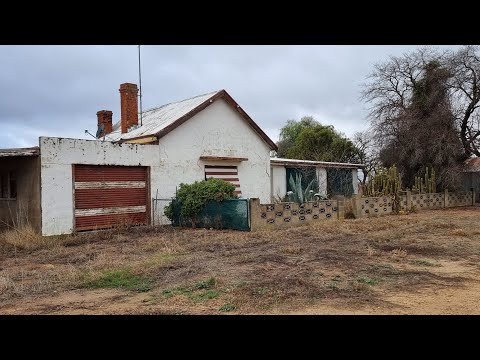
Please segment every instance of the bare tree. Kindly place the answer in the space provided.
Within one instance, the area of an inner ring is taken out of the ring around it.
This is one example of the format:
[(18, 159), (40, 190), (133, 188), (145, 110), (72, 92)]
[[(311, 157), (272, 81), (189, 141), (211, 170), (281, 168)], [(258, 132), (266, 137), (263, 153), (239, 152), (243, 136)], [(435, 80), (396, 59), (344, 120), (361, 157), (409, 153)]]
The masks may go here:
[(433, 166), (437, 170), (439, 185), (453, 188), (455, 180), (453, 176), (458, 170), (458, 164), (466, 157), (456, 124), (452, 99), (452, 53), (446, 52), (441, 53), (431, 48), (422, 48), (414, 52), (398, 57), (391, 57), (387, 62), (376, 65), (363, 89), (362, 98), (371, 104), (370, 118), (375, 140), (380, 148), (379, 158), (384, 166), (396, 164), (400, 171), (405, 185), (411, 186), (416, 175), (423, 171), (426, 166)]
[(359, 181), (362, 187), (364, 187), (368, 177), (380, 166), (380, 163), (378, 155), (378, 146), (376, 146), (372, 133), (368, 131), (361, 132), (356, 132), (354, 135), (352, 140), (355, 146), (358, 150), (358, 156), (360, 163), (364, 164), (362, 171), (363, 175), (363, 179), (358, 178)]
[(479, 139), (480, 135), (480, 110), (478, 110), (480, 106), (480, 65), (479, 46), (466, 46), (457, 51), (449, 53), (449, 70), (452, 76), (449, 82), (450, 87), (455, 118), (460, 131), (460, 136), (465, 153), (465, 157), (470, 157), (471, 155), (480, 156), (480, 143)]
[(391, 56), (388, 61), (374, 65), (374, 71), (367, 77), (368, 82), (363, 85), (363, 89), (361, 95), (361, 99), (371, 104), (369, 117), (372, 123), (372, 128), (377, 141), (381, 143), (385, 140), (398, 137), (398, 132), (403, 126), (407, 119), (403, 115), (412, 102), (413, 93), (424, 72), (425, 67), (430, 61), (435, 60), (440, 61), (444, 56), (433, 49), (424, 47), (410, 54), (405, 54), (399, 57)]

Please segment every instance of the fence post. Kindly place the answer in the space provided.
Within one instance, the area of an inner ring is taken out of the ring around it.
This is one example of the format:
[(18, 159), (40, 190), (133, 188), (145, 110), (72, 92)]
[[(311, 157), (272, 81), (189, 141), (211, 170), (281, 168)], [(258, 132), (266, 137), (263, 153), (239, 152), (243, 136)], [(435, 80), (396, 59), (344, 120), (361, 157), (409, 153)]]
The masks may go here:
[(361, 195), (359, 194), (354, 194), (352, 197), (352, 205), (353, 211), (355, 218), (360, 218), (362, 217), (362, 213), (360, 207), (360, 203)]
[(255, 231), (262, 227), (260, 223), (259, 225), (259, 221), (261, 221), (261, 217), (260, 200), (259, 198), (250, 198), (249, 201), (249, 207), (250, 225), (250, 229), (251, 231)]
[(337, 202), (337, 218), (343, 220), (344, 218), (344, 212), (345, 196), (343, 195), (336, 195), (335, 197), (334, 195), (334, 200), (338, 201)]
[(448, 194), (448, 189), (445, 189), (444, 192), (444, 207), (447, 208), (449, 204), (447, 205), (449, 197)]
[(412, 207), (412, 202), (411, 191), (412, 190), (408, 189), (406, 191), (406, 211), (410, 211), (410, 210)]

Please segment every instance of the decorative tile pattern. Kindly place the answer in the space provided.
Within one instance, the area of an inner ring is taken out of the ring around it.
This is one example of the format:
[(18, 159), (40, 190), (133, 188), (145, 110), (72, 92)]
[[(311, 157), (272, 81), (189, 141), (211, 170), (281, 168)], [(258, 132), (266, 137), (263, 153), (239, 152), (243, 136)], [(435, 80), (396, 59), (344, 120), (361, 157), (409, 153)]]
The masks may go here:
[(388, 214), (392, 213), (392, 199), (386, 196), (382, 197), (368, 197), (360, 198), (360, 203), (359, 210), (361, 211), (361, 215), (381, 215)]
[(313, 220), (318, 221), (334, 218), (337, 218), (338, 206), (337, 200), (324, 200), (326, 201), (310, 202), (301, 205), (294, 203), (268, 204), (260, 204), (260, 216), (263, 222), (267, 224), (302, 223)]
[(411, 194), (411, 200), (412, 206), (414, 206), (418, 209), (435, 209), (444, 207), (444, 193), (426, 193), (424, 194)]
[(455, 193), (448, 193), (447, 202), (447, 207), (467, 206), (471, 206), (472, 202), (472, 193), (470, 192), (457, 192)]

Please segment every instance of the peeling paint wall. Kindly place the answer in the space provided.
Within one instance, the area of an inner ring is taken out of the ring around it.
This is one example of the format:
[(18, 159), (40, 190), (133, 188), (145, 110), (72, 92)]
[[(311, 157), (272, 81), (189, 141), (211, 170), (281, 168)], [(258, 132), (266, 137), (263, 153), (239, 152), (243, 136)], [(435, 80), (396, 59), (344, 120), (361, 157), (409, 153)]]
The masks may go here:
[[(255, 197), (266, 203), (270, 201), (270, 148), (246, 122), (224, 100), (220, 99), (160, 139), (159, 145), (115, 144), (110, 142), (42, 137), (40, 139), (41, 175), (42, 235), (53, 235), (73, 232), (74, 220), (73, 187), (72, 182), (72, 164), (140, 166), (150, 166), (150, 190), (151, 196), (165, 199), (173, 197), (180, 183), (188, 183), (204, 179), (204, 165), (237, 165), (243, 198)], [(200, 161), (199, 156), (223, 156), (249, 158), (244, 162), (212, 161)]]
[[(111, 165), (138, 166), (150, 166), (152, 174), (161, 171), (158, 147), (153, 145), (117, 144), (93, 140), (40, 137), (41, 176), (42, 235), (55, 235), (73, 232), (74, 222), (73, 188), (72, 177), (72, 164)], [(151, 180), (152, 186), (159, 186), (156, 182), (158, 176), (152, 176)]]

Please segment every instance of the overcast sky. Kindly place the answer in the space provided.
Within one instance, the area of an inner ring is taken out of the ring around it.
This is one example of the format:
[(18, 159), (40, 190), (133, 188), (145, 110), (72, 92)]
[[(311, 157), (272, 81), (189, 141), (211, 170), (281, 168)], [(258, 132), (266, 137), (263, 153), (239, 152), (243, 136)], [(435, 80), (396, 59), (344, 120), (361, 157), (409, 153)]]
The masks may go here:
[[(224, 88), (276, 143), (279, 131), (288, 119), (299, 119), (310, 114), (323, 124), (329, 124), (349, 136), (368, 127), (366, 105), (359, 100), (360, 87), (376, 62), (387, 60), (389, 55), (398, 55), (413, 50), (419, 46), (325, 46), (321, 45), (303, 46), (199, 46), (141, 46), (143, 107), (147, 109), (164, 104)], [(92, 138), (84, 134), (85, 128), (95, 135), (97, 123), (96, 111), (104, 109), (113, 111), (114, 122), (119, 120), (120, 107), (119, 84), (127, 82), (138, 83), (138, 46), (37, 46), (0, 46), (1, 65), (0, 70), (0, 148), (37, 146), (39, 136), (50, 136), (80, 138)], [(444, 49), (456, 46), (439, 46)]]

